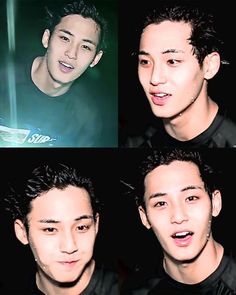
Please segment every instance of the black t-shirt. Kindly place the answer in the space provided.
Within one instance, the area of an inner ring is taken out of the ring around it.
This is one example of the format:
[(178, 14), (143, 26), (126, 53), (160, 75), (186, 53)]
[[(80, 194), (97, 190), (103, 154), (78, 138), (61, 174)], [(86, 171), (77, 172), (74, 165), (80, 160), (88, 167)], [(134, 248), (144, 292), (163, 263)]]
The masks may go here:
[(7, 85), (1, 85), (0, 94), (0, 146), (35, 147), (107, 147), (114, 146), (117, 136), (114, 129), (114, 116), (108, 116), (106, 115), (115, 112), (115, 108), (111, 106), (108, 112), (104, 101), (105, 94), (100, 96), (100, 89), (96, 95), (96, 88), (98, 89), (100, 85), (91, 86), (95, 81), (90, 81), (88, 76), (84, 77), (85, 74), (73, 83), (68, 92), (63, 95), (55, 97), (48, 96), (39, 90), (31, 80), (31, 68), (33, 59), (29, 59), (25, 64), (19, 63), (15, 70), (15, 83), (12, 83), (11, 88)]
[(180, 141), (172, 137), (166, 132), (162, 123), (157, 126), (149, 128), (145, 135), (137, 137), (128, 138), (123, 147), (154, 147), (158, 148), (173, 147), (204, 147), (213, 148), (236, 147), (236, 124), (232, 121), (226, 116), (226, 112), (220, 108), (216, 116), (210, 126), (203, 132), (194, 138), (190, 140), (186, 141)]
[[(119, 295), (118, 276), (113, 270), (102, 268), (104, 267), (99, 267), (95, 269), (95, 270), (87, 287), (86, 288), (83, 292), (79, 294), (74, 294), (77, 295)], [(33, 284), (31, 290), (24, 295), (44, 295), (37, 287), (34, 279)]]
[(166, 274), (162, 266), (156, 277), (152, 277), (146, 280), (143, 284), (139, 285), (126, 287), (122, 293), (128, 295), (154, 295), (158, 294), (162, 295), (166, 294), (173, 295), (231, 295), (236, 294), (236, 260), (232, 256), (224, 255), (219, 266), (213, 273), (200, 283), (189, 285), (191, 284), (184, 284), (176, 281)]

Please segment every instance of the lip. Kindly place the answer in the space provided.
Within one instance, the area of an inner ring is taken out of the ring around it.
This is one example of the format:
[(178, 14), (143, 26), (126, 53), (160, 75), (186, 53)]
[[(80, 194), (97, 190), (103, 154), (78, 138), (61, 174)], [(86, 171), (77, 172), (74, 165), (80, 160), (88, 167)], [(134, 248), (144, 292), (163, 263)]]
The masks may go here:
[[(58, 62), (59, 64), (60, 71), (64, 73), (69, 73), (73, 71), (74, 70), (74, 66), (71, 64), (64, 61), (59, 60)], [(71, 67), (69, 67), (65, 66), (68, 65)], [(66, 65), (63, 65), (63, 63), (66, 64)]]
[(75, 260), (71, 261), (58, 261), (58, 265), (60, 265), (63, 271), (73, 271), (77, 265), (78, 260)]
[(58, 261), (59, 263), (64, 264), (72, 264), (77, 262), (79, 260), (72, 260), (70, 261)]
[(159, 91), (157, 92), (150, 92), (152, 103), (153, 101), (153, 104), (160, 106), (164, 106), (168, 101), (172, 95), (171, 94)]
[[(190, 245), (193, 239), (194, 233), (194, 232), (187, 230), (182, 230), (180, 231), (174, 232), (171, 236), (171, 237), (173, 240), (176, 246), (181, 247), (186, 247)], [(185, 234), (186, 232), (186, 236), (182, 237), (178, 237), (178, 234), (182, 234), (181, 233)]]
[(63, 60), (59, 60), (60, 65), (62, 63), (63, 63), (70, 66), (74, 69), (75, 68), (74, 65), (69, 62)]

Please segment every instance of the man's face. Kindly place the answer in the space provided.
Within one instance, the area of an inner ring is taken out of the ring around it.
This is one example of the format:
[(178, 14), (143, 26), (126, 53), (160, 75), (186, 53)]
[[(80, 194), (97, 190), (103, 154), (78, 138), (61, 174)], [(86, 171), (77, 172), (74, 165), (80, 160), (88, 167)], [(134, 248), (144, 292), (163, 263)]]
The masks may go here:
[(147, 26), (142, 33), (140, 41), (138, 73), (140, 82), (144, 90), (150, 104), (152, 111), (155, 116), (163, 118), (172, 118), (178, 114), (191, 104), (199, 95), (203, 95), (204, 70), (200, 68), (197, 58), (193, 53), (193, 49), (191, 44), (189, 44), (189, 39), (191, 35), (191, 29), (190, 25), (182, 22), (175, 22), (165, 21), (159, 24), (152, 24)]
[(158, 239), (167, 257), (174, 260), (183, 261), (194, 259), (204, 248), (207, 242), (211, 229), (211, 215), (217, 216), (219, 207), (214, 205), (219, 204), (220, 193), (213, 197), (212, 204), (208, 194), (204, 188), (204, 184), (200, 176), (198, 167), (192, 162), (174, 161), (168, 165), (162, 165), (156, 168), (148, 174), (145, 179), (145, 197), (146, 211), (139, 209), (140, 215), (143, 223), (147, 228), (151, 227)]
[(96, 54), (97, 47), (99, 42), (100, 30), (96, 23), (91, 18), (84, 18), (79, 15), (69, 15), (62, 18), (59, 24), (55, 28), (51, 36), (48, 30), (45, 31), (43, 37), (43, 45), (47, 48), (46, 57), (47, 69), (51, 79), (56, 82), (63, 84), (71, 83), (83, 74), (86, 69), (90, 66), (95, 66), (102, 56), (102, 51)]
[(54, 280), (60, 282), (73, 282), (83, 274), (86, 276), (86, 264), (91, 261), (92, 257), (95, 240), (98, 228), (98, 221), (94, 222), (92, 209), (89, 196), (86, 190), (72, 186), (69, 186), (63, 190), (55, 189), (50, 190), (32, 201), (32, 209), (28, 216), (29, 224), (29, 234), (28, 241), (38, 265), (41, 269), (41, 273), (45, 273)]

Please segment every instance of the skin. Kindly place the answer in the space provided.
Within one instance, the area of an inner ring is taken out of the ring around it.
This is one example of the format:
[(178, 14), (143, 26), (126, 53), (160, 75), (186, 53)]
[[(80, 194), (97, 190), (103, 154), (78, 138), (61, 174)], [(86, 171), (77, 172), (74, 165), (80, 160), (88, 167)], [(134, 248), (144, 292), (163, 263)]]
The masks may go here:
[[(95, 223), (89, 196), (86, 190), (72, 186), (69, 186), (62, 190), (56, 189), (52, 189), (38, 197), (31, 202), (32, 210), (28, 215), (29, 231), (28, 235), (22, 222), (18, 218), (15, 222), (15, 232), (18, 239), (24, 244), (29, 244), (36, 261), (38, 270), (36, 277), (37, 285), (42, 292), (52, 295), (57, 294), (79, 294), (88, 284), (91, 278), (94, 268), (94, 262), (92, 258), (94, 245), (98, 229), (99, 215)], [(70, 287), (63, 286), (64, 283), (69, 283)]]
[[(174, 161), (167, 165), (161, 165), (148, 173), (145, 179), (145, 194), (144, 198), (145, 202), (146, 210), (140, 206), (139, 213), (143, 224), (147, 229), (152, 228), (163, 250), (164, 256), (163, 264), (166, 271), (171, 277), (178, 281), (183, 283), (192, 284), (200, 282), (210, 275), (218, 266), (223, 255), (223, 247), (214, 240), (211, 231), (211, 226), (212, 216), (217, 216), (221, 209), (221, 195), (219, 190), (214, 191), (211, 199), (206, 191), (197, 166), (190, 162)], [(182, 239), (173, 237), (173, 234), (191, 232), (191, 234)]]
[[(164, 125), (166, 130), (171, 136), (183, 141), (188, 140), (193, 138), (205, 130), (212, 122), (218, 110), (218, 106), (208, 97), (207, 90), (207, 80), (211, 79), (218, 72), (220, 65), (220, 58), (218, 53), (214, 52), (208, 55), (204, 60), (201, 68), (196, 57), (193, 53), (193, 48), (189, 41), (191, 34), (191, 28), (190, 24), (182, 22), (177, 22), (165, 21), (159, 24), (150, 24), (144, 29), (140, 39), (138, 73), (140, 82), (146, 95), (154, 115), (163, 119)], [(160, 95), (159, 99), (156, 95)]]
[[(49, 30), (45, 30), (42, 39), (43, 46), (47, 49), (45, 56), (36, 58), (33, 63), (31, 72), (32, 80), (39, 89), (50, 96), (58, 96), (63, 94), (68, 91), (73, 82), (83, 74), (89, 66), (94, 67), (99, 61), (103, 55), (102, 51), (97, 52), (97, 47), (99, 42), (100, 30), (95, 22), (89, 18), (84, 18), (79, 15), (69, 15), (62, 18), (60, 22), (51, 34)], [(72, 67), (72, 69), (68, 69), (60, 63), (63, 63)]]

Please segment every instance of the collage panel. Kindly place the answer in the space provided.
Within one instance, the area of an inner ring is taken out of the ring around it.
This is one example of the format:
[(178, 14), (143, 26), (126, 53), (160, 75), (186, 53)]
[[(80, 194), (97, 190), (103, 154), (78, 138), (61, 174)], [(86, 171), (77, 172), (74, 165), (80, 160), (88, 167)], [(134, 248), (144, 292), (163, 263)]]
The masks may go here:
[(234, 184), (231, 177), (236, 159), (235, 149), (186, 149), (174, 148), (172, 149), (123, 149), (119, 151), (120, 175), (120, 192), (122, 199), (124, 230), (123, 234), (128, 237), (121, 245), (120, 259), (123, 263), (123, 282), (120, 294), (173, 294), (234, 294), (236, 290), (236, 269), (235, 242), (232, 234), (234, 221)]
[(2, 149), (0, 155), (2, 166), (3, 175), (1, 183), (1, 212), (0, 216), (2, 237), (1, 250), (3, 257), (0, 284), (0, 294), (9, 295), (18, 294), (82, 294), (119, 295), (119, 280), (117, 270), (119, 235), (120, 226), (118, 221), (120, 217), (118, 188), (119, 188), (117, 164), (118, 160), (116, 149)]
[(0, 49), (1, 58), (0, 73), (1, 80), (0, 89), (0, 146), (7, 147), (118, 147), (118, 141), (118, 41), (118, 0), (82, 0), (78, 1), (68, 0), (1, 0), (0, 29), (1, 36)]
[(132, 2), (127, 3), (121, 0), (119, 14), (121, 20), (129, 20), (128, 24), (124, 21), (119, 22), (119, 60), (122, 61), (119, 66), (119, 147), (152, 147), (157, 148), (181, 146), (186, 147), (236, 147), (236, 116), (232, 85), (229, 81), (232, 75), (235, 62), (231, 44), (231, 21), (234, 17), (232, 5), (226, 1), (225, 5), (204, 1), (167, 0), (149, 1), (135, 5), (135, 14)]

